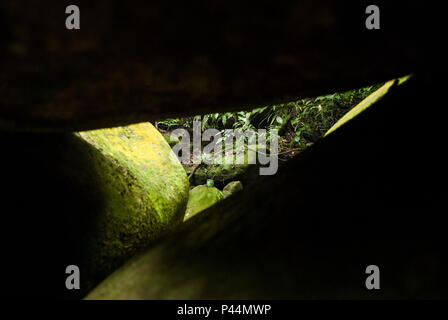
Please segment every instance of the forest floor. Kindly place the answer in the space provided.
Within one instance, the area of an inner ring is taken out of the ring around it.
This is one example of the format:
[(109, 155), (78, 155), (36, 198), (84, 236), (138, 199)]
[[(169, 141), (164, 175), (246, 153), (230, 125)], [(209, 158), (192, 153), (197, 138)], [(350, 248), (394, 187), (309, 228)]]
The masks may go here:
[[(278, 155), (279, 165), (294, 157), (321, 138), (341, 117), (383, 84), (379, 83), (374, 85), (341, 93), (336, 93), (313, 98), (308, 98), (286, 104), (262, 107), (247, 111), (219, 113), (176, 119), (168, 119), (154, 123), (157, 128), (172, 146), (176, 143), (168, 139), (172, 130), (180, 128), (186, 129), (192, 135), (193, 120), (201, 121), (202, 130), (211, 128), (216, 129), (223, 133), (229, 129), (253, 130), (264, 129), (278, 129)], [(190, 154), (190, 164), (183, 164), (189, 174), (198, 167), (192, 161), (193, 154)]]

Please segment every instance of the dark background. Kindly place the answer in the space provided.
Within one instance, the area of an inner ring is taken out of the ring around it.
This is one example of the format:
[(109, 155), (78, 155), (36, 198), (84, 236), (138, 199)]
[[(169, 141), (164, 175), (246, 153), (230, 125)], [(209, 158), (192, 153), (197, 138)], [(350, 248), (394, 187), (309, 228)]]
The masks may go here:
[[(445, 195), (444, 82), (440, 80), (442, 52), (437, 47), (443, 40), (439, 27), (441, 9), (435, 5), (407, 2), (381, 3), (381, 30), (367, 32), (364, 26), (366, 2), (354, 4), (326, 1), (305, 1), (302, 9), (292, 14), (293, 2), (232, 3), (227, 1), (183, 3), (130, 1), (76, 1), (81, 10), (81, 31), (65, 31), (65, 3), (60, 1), (3, 1), (0, 5), (0, 108), (2, 153), (0, 166), (3, 170), (0, 267), (2, 294), (60, 298), (81, 298), (85, 292), (70, 292), (65, 289), (65, 267), (76, 262), (82, 255), (82, 237), (90, 216), (101, 203), (85, 186), (72, 180), (65, 167), (64, 141), (67, 137), (62, 133), (167, 117), (236, 109), (247, 105), (280, 101), (359, 87), (410, 73), (416, 74), (410, 88), (364, 115), (356, 122), (290, 164), (262, 191), (246, 196), (248, 207), (268, 194), (278, 202), (270, 209), (279, 214), (287, 212), (287, 218), (281, 221), (263, 218), (253, 219), (254, 230), (262, 230), (242, 246), (241, 252), (261, 252), (260, 241), (271, 244), (269, 259), (282, 259), (301, 244), (318, 262), (339, 262), (323, 276), (319, 268), (310, 284), (333, 280), (333, 272), (345, 275), (347, 289), (359, 281), (350, 271), (355, 264), (370, 264), (369, 256), (387, 266), (384, 281), (400, 291), (404, 297), (445, 298)], [(195, 91), (196, 74), (215, 79), (211, 86)], [(327, 163), (343, 168), (352, 163), (352, 171), (332, 176)], [(294, 201), (298, 190), (302, 191), (300, 211), (307, 214), (298, 216)], [(284, 55), (301, 57), (284, 64), (271, 62)], [(404, 264), (410, 266), (410, 275), (405, 282), (400, 273)], [(337, 21), (326, 21), (324, 11), (334, 12)], [(193, 83), (186, 88), (166, 83)], [(298, 256), (292, 255), (291, 266), (299, 262)], [(343, 288), (344, 280), (335, 281), (334, 286)], [(272, 236), (263, 232), (271, 225)], [(289, 243), (279, 249), (273, 244)], [(415, 279), (415, 287), (405, 287)]]

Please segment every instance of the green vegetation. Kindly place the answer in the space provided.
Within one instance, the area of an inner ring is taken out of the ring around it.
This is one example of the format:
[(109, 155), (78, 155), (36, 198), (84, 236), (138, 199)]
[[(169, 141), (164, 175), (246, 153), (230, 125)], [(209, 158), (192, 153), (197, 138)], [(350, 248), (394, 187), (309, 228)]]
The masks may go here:
[[(266, 106), (247, 111), (216, 113), (199, 116), (176, 119), (167, 119), (156, 123), (162, 133), (181, 127), (191, 130), (194, 120), (201, 121), (202, 129), (214, 128), (220, 130), (224, 137), (226, 129), (277, 129), (279, 136), (279, 159), (290, 157), (301, 151), (324, 135), (330, 128), (352, 108), (384, 84), (381, 83), (374, 85), (341, 93), (335, 93), (319, 97), (303, 99), (289, 103), (271, 106)], [(266, 138), (269, 143), (269, 130)]]
[[(184, 128), (192, 133), (194, 121), (200, 121), (203, 131), (210, 128), (217, 129), (221, 134), (221, 139), (226, 139), (227, 129), (253, 130), (266, 129), (266, 147), (268, 147), (272, 133), (269, 129), (277, 130), (279, 144), (278, 159), (285, 161), (299, 153), (322, 137), (333, 128), (354, 116), (360, 111), (365, 104), (376, 101), (373, 97), (380, 91), (388, 90), (395, 80), (383, 84), (378, 84), (363, 88), (311, 98), (302, 99), (294, 102), (271, 106), (266, 106), (247, 111), (216, 113), (176, 119), (168, 119), (155, 123), (171, 147), (180, 141), (170, 137), (170, 131), (179, 128)], [(188, 164), (184, 165), (192, 187), (198, 186), (190, 190), (188, 206), (185, 217), (186, 220), (217, 202), (222, 196), (227, 197), (242, 189), (242, 185), (250, 185), (260, 176), (257, 161), (249, 162), (247, 149), (256, 150), (258, 146), (254, 140), (246, 144), (240, 144), (234, 140), (234, 154), (224, 154), (224, 159), (231, 158), (235, 160), (244, 157), (237, 165), (233, 161), (221, 162), (210, 161), (208, 165), (202, 163), (198, 165)], [(214, 154), (202, 154), (203, 159), (214, 160)], [(271, 153), (269, 147), (266, 152)]]

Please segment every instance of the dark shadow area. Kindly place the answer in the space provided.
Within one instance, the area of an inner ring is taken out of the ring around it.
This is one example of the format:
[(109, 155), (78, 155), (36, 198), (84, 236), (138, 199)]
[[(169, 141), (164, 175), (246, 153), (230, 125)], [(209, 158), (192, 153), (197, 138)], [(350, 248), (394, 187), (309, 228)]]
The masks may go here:
[(2, 48), (0, 97), (2, 105), (1, 114), (3, 130), (34, 130), (78, 131), (195, 114), (240, 110), (244, 107), (283, 103), (301, 98), (354, 88), (406, 75), (427, 64), (421, 57), (435, 55), (434, 44), (427, 39), (438, 19), (428, 13), (428, 7), (407, 2), (390, 4), (383, 2), (382, 29), (373, 32), (365, 28), (365, 9), (369, 2), (363, 1), (351, 5), (328, 0), (283, 1), (279, 3), (260, 1), (255, 5), (238, 1), (201, 1), (194, 4), (165, 1), (104, 1), (77, 1), (82, 13), (82, 27), (73, 33), (65, 29), (65, 3), (56, 0), (28, 3), (15, 0), (1, 2), (2, 22), (6, 27), (1, 29)]
[(81, 298), (86, 291), (85, 281), (89, 276), (81, 277), (82, 290), (68, 291), (65, 286), (65, 268), (71, 264), (78, 265), (83, 270), (86, 235), (90, 234), (95, 225), (96, 216), (102, 205), (101, 189), (96, 185), (98, 181), (94, 170), (90, 166), (90, 159), (82, 148), (66, 148), (77, 143), (83, 143), (71, 134), (12, 134), (2, 133), (0, 138), (4, 153), (0, 160), (3, 171), (2, 205), (3, 205), (1, 241), (2, 245), (2, 257), (1, 272), (4, 276), (2, 280), (2, 295), (49, 296), (56, 298)]

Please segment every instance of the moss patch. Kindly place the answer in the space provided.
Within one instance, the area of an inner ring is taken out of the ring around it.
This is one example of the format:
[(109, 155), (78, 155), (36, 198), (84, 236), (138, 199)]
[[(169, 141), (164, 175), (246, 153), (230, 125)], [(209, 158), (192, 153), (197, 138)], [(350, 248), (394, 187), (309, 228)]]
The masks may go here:
[(341, 126), (355, 117), (374, 104), (389, 92), (390, 88), (398, 81), (394, 79), (389, 81), (380, 88), (363, 100), (340, 119), (325, 133), (325, 137), (326, 136), (337, 129)]
[(231, 195), (242, 190), (243, 190), (243, 186), (241, 182), (239, 181), (232, 181), (224, 187), (223, 192), (224, 197), (226, 198)]
[(189, 198), (186, 211), (184, 220), (186, 221), (198, 213), (210, 207), (216, 203), (224, 198), (223, 193), (215, 187), (208, 187), (204, 185), (199, 185), (201, 186), (197, 186), (190, 190), (189, 194)]
[(87, 173), (91, 179), (95, 178), (104, 204), (95, 221), (94, 231), (86, 240), (87, 245), (86, 260), (88, 278), (94, 282), (106, 276), (138, 250), (146, 246), (165, 232), (171, 229), (182, 221), (188, 197), (189, 184), (185, 171), (161, 134), (149, 123), (77, 133), (78, 152), (88, 153), (94, 173)]

